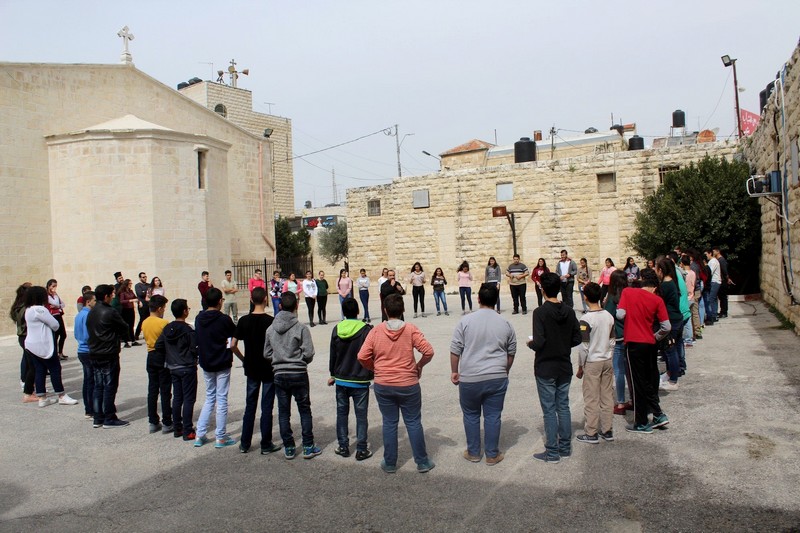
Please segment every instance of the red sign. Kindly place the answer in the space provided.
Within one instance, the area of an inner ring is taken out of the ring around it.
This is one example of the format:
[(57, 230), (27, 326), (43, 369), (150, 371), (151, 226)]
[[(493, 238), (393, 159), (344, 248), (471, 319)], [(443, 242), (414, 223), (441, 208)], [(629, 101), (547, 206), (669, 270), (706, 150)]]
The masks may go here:
[(760, 117), (759, 115), (741, 108), (740, 113), (740, 123), (742, 131), (745, 136), (749, 136), (753, 134), (757, 128), (760, 121)]

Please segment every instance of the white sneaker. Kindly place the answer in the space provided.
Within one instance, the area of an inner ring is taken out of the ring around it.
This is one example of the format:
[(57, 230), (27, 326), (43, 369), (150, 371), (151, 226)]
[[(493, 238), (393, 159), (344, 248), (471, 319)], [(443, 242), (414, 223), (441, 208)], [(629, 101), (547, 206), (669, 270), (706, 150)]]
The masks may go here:
[(59, 397), (58, 402), (61, 405), (74, 405), (78, 404), (78, 400), (72, 398), (67, 394), (65, 393)]
[(53, 404), (57, 402), (56, 398), (43, 397), (39, 399), (38, 406), (41, 407), (46, 407)]
[(668, 391), (674, 391), (678, 390), (678, 383), (673, 383), (669, 381), (662, 381), (659, 386), (660, 391), (661, 390)]
[(24, 381), (20, 381), (21, 390), (24, 392), (24, 385), (25, 385)]
[(669, 381), (669, 376), (665, 371), (664, 373), (660, 374), (660, 384), (662, 384)]

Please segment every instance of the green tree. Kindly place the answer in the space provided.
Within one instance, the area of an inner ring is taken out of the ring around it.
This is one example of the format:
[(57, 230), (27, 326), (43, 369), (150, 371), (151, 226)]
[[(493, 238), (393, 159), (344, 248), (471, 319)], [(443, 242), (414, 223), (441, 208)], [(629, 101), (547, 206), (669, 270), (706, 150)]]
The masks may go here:
[(729, 269), (741, 290), (752, 290), (758, 286), (758, 267), (761, 250), (760, 209), (757, 201), (747, 195), (745, 185), (750, 172), (746, 162), (707, 157), (697, 163), (666, 175), (663, 183), (654, 194), (644, 199), (635, 219), (635, 229), (627, 244), (642, 256), (652, 258), (671, 250), (676, 246), (702, 248), (718, 245), (729, 262)]
[(304, 257), (310, 255), (310, 233), (304, 228), (297, 232), (292, 232), (288, 219), (280, 217), (275, 220), (275, 229), (277, 256), (281, 258), (285, 258)]
[(346, 222), (342, 222), (323, 232), (322, 232), (319, 238), (319, 247), (322, 256), (332, 264), (334, 264), (348, 255), (348, 249), (347, 226)]

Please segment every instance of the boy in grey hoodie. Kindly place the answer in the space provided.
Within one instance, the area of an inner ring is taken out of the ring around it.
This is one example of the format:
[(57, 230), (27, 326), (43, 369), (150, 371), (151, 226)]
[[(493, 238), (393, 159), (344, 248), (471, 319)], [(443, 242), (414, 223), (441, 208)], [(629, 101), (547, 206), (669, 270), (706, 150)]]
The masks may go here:
[(303, 453), (303, 459), (311, 459), (322, 453), (320, 448), (314, 445), (313, 426), (307, 368), (307, 364), (313, 360), (314, 348), (309, 328), (299, 322), (296, 315), (297, 299), (294, 293), (286, 292), (280, 296), (280, 309), (273, 322), (267, 330), (264, 348), (264, 357), (273, 366), (275, 388), (278, 406), (278, 415), (280, 432), (284, 447), (284, 458), (291, 460), (296, 456), (296, 447), (290, 422), (291, 406), (291, 397), (295, 398), (301, 421)]

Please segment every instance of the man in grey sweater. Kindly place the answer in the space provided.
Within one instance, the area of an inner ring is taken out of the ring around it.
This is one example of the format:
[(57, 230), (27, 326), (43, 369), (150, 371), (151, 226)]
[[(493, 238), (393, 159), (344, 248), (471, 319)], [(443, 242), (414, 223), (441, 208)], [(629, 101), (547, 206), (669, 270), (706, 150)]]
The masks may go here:
[(462, 454), (467, 461), (478, 463), (481, 459), (480, 418), (482, 410), (484, 418), (484, 438), (487, 465), (494, 465), (503, 460), (504, 454), (498, 450), (501, 425), (501, 416), (508, 384), (508, 375), (514, 360), (517, 344), (515, 332), (510, 323), (493, 310), (498, 298), (497, 284), (484, 282), (478, 292), (479, 310), (462, 318), (454, 331), (450, 347), (451, 357), (451, 382), (459, 387), (459, 399), (462, 410), (467, 443), (467, 448)]
[(291, 460), (296, 456), (296, 447), (290, 423), (291, 405), (291, 398), (294, 397), (300, 415), (302, 432), (303, 459), (311, 459), (321, 454), (321, 449), (314, 444), (313, 426), (307, 366), (313, 359), (314, 348), (309, 328), (298, 321), (296, 315), (297, 299), (294, 293), (284, 292), (280, 299), (280, 310), (267, 330), (264, 348), (264, 357), (273, 366), (275, 391), (278, 405), (278, 415), (280, 432), (284, 447), (284, 458)]

